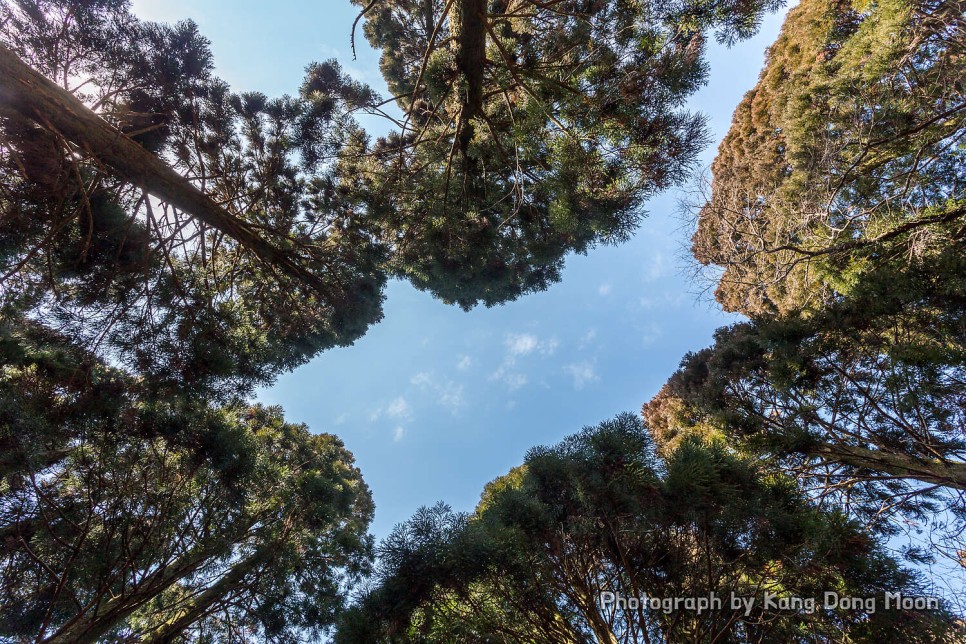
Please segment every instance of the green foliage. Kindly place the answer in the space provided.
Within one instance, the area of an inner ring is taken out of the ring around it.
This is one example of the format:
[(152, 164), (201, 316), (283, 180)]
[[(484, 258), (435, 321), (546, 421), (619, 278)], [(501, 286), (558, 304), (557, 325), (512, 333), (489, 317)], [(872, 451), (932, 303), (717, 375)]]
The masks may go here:
[[(707, 433), (709, 426), (741, 448), (774, 457), (777, 465), (796, 474), (846, 504), (848, 510), (882, 530), (893, 532), (900, 527), (887, 521), (897, 510), (918, 521), (929, 521), (945, 499), (954, 519), (944, 532), (955, 534), (963, 518), (959, 493), (966, 481), (962, 465), (966, 447), (963, 372), (966, 367), (966, 298), (962, 244), (949, 245), (926, 262), (914, 262), (899, 269), (880, 266), (865, 273), (846, 296), (806, 316), (795, 314), (758, 320), (719, 330), (713, 347), (688, 356), (660, 394), (644, 408), (657, 439), (672, 449), (682, 436)], [(867, 450), (860, 462), (853, 448)]]
[(726, 309), (755, 315), (815, 308), (849, 291), (863, 273), (887, 262), (897, 266), (909, 259), (926, 261), (948, 243), (961, 241), (964, 212), (964, 154), (966, 70), (963, 3), (908, 0), (855, 3), (824, 0), (805, 0), (790, 12), (781, 34), (768, 53), (767, 62), (756, 87), (745, 96), (713, 165), (711, 193), (699, 216), (692, 247), (698, 261), (723, 267), (716, 296)]
[(87, 154), (82, 142), (69, 142), (24, 115), (0, 109), (0, 166), (4, 167), (0, 191), (0, 274), (4, 282), (3, 302), (150, 380), (161, 396), (171, 388), (228, 398), (245, 393), (329, 347), (350, 344), (381, 318), (384, 251), (352, 223), (348, 212), (333, 209), (321, 196), (329, 180), (329, 163), (354, 125), (349, 113), (372, 92), (348, 79), (334, 61), (310, 66), (301, 96), (270, 99), (258, 93), (235, 95), (213, 73), (209, 45), (191, 22), (170, 26), (138, 21), (123, 2), (86, 3), (67, 0), (34, 0), (3, 5), (0, 40), (23, 60), (59, 83), (80, 88), (77, 94), (101, 116), (153, 152), (312, 275), (325, 276), (322, 284), (309, 284), (260, 259), (236, 241), (144, 192), (138, 177), (121, 176)]
[(963, 3), (898, 0), (859, 3), (805, 0), (791, 11), (755, 88), (743, 98), (713, 166), (711, 192), (699, 215), (692, 249), (698, 261), (720, 267), (717, 299), (727, 309), (747, 314), (753, 321), (718, 330), (714, 347), (685, 357), (681, 369), (643, 410), (663, 451), (671, 451), (690, 435), (715, 436), (800, 479), (817, 497), (885, 533), (913, 532), (930, 541), (928, 560), (942, 554), (961, 564), (962, 489), (966, 486), (964, 381), (966, 349), (964, 238), (966, 131)]
[[(457, 515), (443, 505), (423, 510), (395, 530), (379, 548), (380, 565), (375, 584), (339, 626), (336, 642), (529, 642), (720, 641), (895, 641), (942, 641), (957, 628), (944, 613), (865, 613), (821, 608), (821, 594), (828, 589), (852, 596), (872, 596), (903, 589), (914, 593), (919, 581), (884, 554), (881, 546), (840, 513), (824, 511), (810, 503), (791, 479), (764, 475), (753, 462), (721, 446), (687, 439), (667, 458), (656, 457), (648, 432), (636, 417), (626, 414), (568, 438), (556, 446), (531, 450), (524, 466), (488, 485), (482, 502), (472, 516)], [(692, 597), (727, 594), (820, 597), (816, 612), (767, 609), (761, 602), (747, 616), (728, 608), (698, 614), (684, 609), (623, 611), (599, 603), (602, 590), (628, 597)]]
[(352, 0), (366, 11), (365, 34), (374, 47), (382, 49), (381, 70), (404, 117), (395, 132), (374, 142), (363, 136), (343, 154), (339, 173), (346, 200), (361, 212), (391, 250), (390, 270), (444, 300), (468, 308), (480, 303), (493, 306), (557, 282), (567, 252), (582, 253), (600, 243), (626, 240), (638, 223), (645, 199), (682, 179), (705, 140), (703, 120), (685, 109), (684, 102), (705, 80), (704, 32), (716, 28), (724, 40), (751, 35), (762, 12), (779, 5), (779, 1), (649, 2), (630, 0), (539, 2), (530, 1)]
[[(1, 562), (4, 614), (0, 637), (51, 637), (56, 641), (95, 641), (102, 637), (162, 641), (184, 632), (188, 638), (234, 640), (246, 632), (276, 639), (325, 628), (341, 608), (346, 585), (367, 568), (371, 545), (367, 530), (373, 510), (369, 493), (342, 442), (330, 435), (311, 435), (305, 427), (285, 423), (278, 408), (230, 407), (207, 410), (211, 458), (160, 435), (138, 435), (122, 429), (132, 409), (90, 419), (83, 434), (69, 444), (66, 457), (19, 477), (10, 476), (0, 493), (0, 513), (5, 545)], [(159, 425), (195, 420), (153, 408), (137, 410), (142, 416), (155, 415)]]

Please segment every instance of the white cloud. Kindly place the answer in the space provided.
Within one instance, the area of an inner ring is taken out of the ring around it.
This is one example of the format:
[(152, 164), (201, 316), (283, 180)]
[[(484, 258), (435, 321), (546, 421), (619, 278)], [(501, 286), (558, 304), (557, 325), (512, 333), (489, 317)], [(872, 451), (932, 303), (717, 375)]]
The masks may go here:
[(666, 255), (659, 251), (653, 253), (649, 258), (644, 269), (644, 273), (642, 278), (643, 282), (648, 283), (655, 282), (668, 275), (671, 265)]
[(502, 376), (501, 380), (505, 383), (510, 391), (514, 391), (521, 388), (527, 384), (528, 378), (526, 375), (518, 373), (509, 373)]
[(400, 396), (393, 400), (386, 409), (386, 415), (395, 419), (409, 419), (412, 415), (412, 409), (404, 397)]
[(594, 342), (597, 337), (597, 330), (592, 328), (587, 331), (581, 338), (578, 344), (578, 349), (583, 349)]
[(508, 351), (511, 356), (516, 356), (527, 355), (537, 349), (540, 343), (538, 339), (533, 334), (507, 334), (505, 342)]
[(410, 379), (410, 383), (424, 389), (432, 384), (432, 377), (429, 373), (425, 372), (419, 372)]
[(448, 382), (436, 388), (438, 393), (437, 403), (442, 406), (449, 409), (452, 414), (456, 415), (465, 406), (464, 387), (451, 382)]
[(465, 406), (464, 387), (448, 379), (438, 383), (429, 372), (420, 372), (413, 376), (410, 381), (414, 385), (418, 386), (423, 391), (432, 391), (436, 396), (436, 404), (449, 409), (454, 416)]
[(601, 296), (605, 296), (610, 293), (612, 289), (612, 285), (604, 283), (600, 285), (598, 289), (598, 294)]
[(401, 426), (397, 426), (393, 431), (393, 442), (400, 442), (404, 437), (406, 432), (405, 428)]
[(490, 376), (489, 380), (494, 381), (501, 381), (512, 391), (520, 388), (527, 384), (528, 380), (527, 376), (514, 370), (515, 366), (515, 361), (512, 357), (508, 357), (500, 367)]
[(506, 336), (505, 343), (508, 353), (511, 358), (527, 355), (536, 352), (546, 356), (552, 355), (560, 345), (556, 338), (551, 338), (547, 340), (541, 340), (536, 336), (530, 333), (516, 334), (511, 333)]
[(539, 339), (536, 335), (529, 333), (516, 334), (511, 333), (506, 335), (504, 343), (506, 348), (506, 354), (502, 363), (490, 377), (490, 380), (496, 380), (504, 382), (510, 391), (522, 388), (528, 383), (528, 377), (517, 369), (518, 358), (536, 353), (545, 357), (552, 356), (559, 346), (559, 341), (555, 338), (544, 340)]
[(465, 371), (471, 366), (473, 361), (471, 357), (467, 355), (462, 355), (457, 365), (457, 369), (461, 371)]
[(345, 423), (348, 419), (348, 417), (349, 417), (347, 413), (343, 413), (337, 417), (334, 421), (335, 426), (336, 425), (341, 425)]
[(650, 323), (638, 328), (641, 330), (641, 341), (644, 346), (652, 344), (660, 338), (663, 334), (663, 330), (661, 326), (655, 323)]
[(588, 362), (582, 362), (565, 366), (563, 370), (572, 377), (574, 389), (580, 390), (590, 383), (599, 380), (599, 376), (597, 375), (595, 366)]

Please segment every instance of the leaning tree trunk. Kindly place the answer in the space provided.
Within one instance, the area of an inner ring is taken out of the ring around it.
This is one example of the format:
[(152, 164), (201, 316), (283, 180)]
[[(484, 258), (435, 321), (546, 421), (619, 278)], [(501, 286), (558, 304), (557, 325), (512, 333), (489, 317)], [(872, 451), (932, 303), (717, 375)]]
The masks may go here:
[(803, 450), (806, 455), (851, 466), (880, 472), (899, 478), (917, 480), (924, 483), (957, 489), (966, 490), (966, 464), (955, 462), (945, 462), (934, 459), (921, 459), (908, 455), (841, 444), (823, 444)]
[(44, 644), (92, 644), (119, 625), (138, 609), (185, 577), (193, 573), (210, 560), (227, 553), (232, 544), (228, 543), (205, 549), (183, 558), (161, 569), (143, 584), (126, 594), (121, 594), (105, 602), (94, 610), (92, 614), (83, 614), (62, 627), (52, 636), (43, 640)]
[(286, 253), (267, 241), (248, 223), (224, 209), (198, 188), (132, 139), (101, 118), (73, 95), (27, 65), (12, 51), (0, 44), (0, 99), (5, 105), (49, 130), (54, 131), (117, 172), (124, 179), (230, 237), (263, 261), (288, 273), (299, 280), (320, 288), (321, 281)]
[(262, 547), (246, 558), (236, 563), (218, 580), (191, 600), (182, 614), (172, 621), (166, 622), (140, 640), (144, 644), (167, 644), (173, 641), (189, 627), (207, 614), (212, 607), (240, 585), (243, 579), (271, 557), (269, 547)]

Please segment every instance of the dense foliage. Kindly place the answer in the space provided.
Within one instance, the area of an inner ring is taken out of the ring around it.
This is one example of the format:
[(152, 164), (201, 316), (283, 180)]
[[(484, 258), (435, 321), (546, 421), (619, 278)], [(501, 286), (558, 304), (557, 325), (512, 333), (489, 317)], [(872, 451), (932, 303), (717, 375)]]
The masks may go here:
[(138, 177), (124, 175), (88, 153), (85, 141), (68, 141), (44, 124), (44, 118), (4, 109), (0, 115), (4, 134), (0, 151), (0, 216), (3, 305), (82, 342), (91, 350), (149, 378), (158, 388), (176, 387), (222, 395), (245, 392), (330, 346), (350, 343), (381, 317), (382, 276), (378, 248), (347, 223), (346, 214), (319, 206), (324, 173), (319, 164), (338, 147), (340, 138), (350, 126), (346, 110), (369, 97), (368, 90), (347, 80), (333, 62), (310, 67), (301, 96), (270, 100), (259, 93), (236, 95), (213, 74), (209, 45), (191, 22), (170, 26), (141, 22), (128, 12), (127, 2), (44, 1), (3, 3), (1, 42), (29, 64), (82, 99), (93, 110), (160, 158), (217, 202), (240, 223), (286, 253), (288, 261), (324, 279), (310, 283), (261, 258), (238, 241), (147, 193)]
[[(689, 355), (639, 419), (626, 414), (528, 455), (524, 464), (488, 485), (473, 514), (425, 507), (375, 549), (367, 531), (374, 511), (369, 491), (340, 439), (285, 422), (281, 410), (250, 402), (252, 391), (331, 347), (350, 344), (381, 318), (386, 280), (398, 276), (462, 308), (503, 303), (557, 281), (566, 255), (630, 236), (650, 195), (684, 180), (706, 137), (703, 120), (685, 102), (706, 79), (705, 39), (745, 39), (779, 0), (354, 0), (390, 90), (387, 100), (346, 76), (336, 61), (310, 64), (297, 97), (234, 92), (214, 74), (209, 44), (190, 21), (168, 26), (138, 20), (125, 0), (0, 0), (0, 640), (61, 642), (290, 641), (334, 634), (338, 642), (960, 641), (962, 624), (946, 612), (776, 608), (759, 601), (764, 592), (779, 598), (928, 593), (923, 580), (887, 554), (888, 539), (910, 524), (962, 567), (966, 526), (966, 224), (966, 6), (959, 0), (804, 0), (790, 13), (756, 86), (740, 104), (717, 156), (692, 241), (695, 259), (714, 268), (719, 303), (750, 318), (718, 332), (713, 347)], [(600, 600), (605, 592), (637, 598), (758, 596), (751, 610), (624, 609)], [(392, 133), (373, 139), (355, 120), (360, 111), (392, 119)], [(349, 611), (345, 598), (371, 568), (375, 551), (379, 566)], [(936, 553), (908, 548), (907, 557), (927, 564)]]
[(213, 408), (190, 398), (153, 401), (144, 397), (139, 383), (56, 337), (35, 328), (29, 335), (16, 329), (4, 335), (2, 348), (6, 364), (0, 384), (0, 420), (6, 430), (0, 494), (0, 602), (3, 606), (0, 637), (15, 641), (88, 642), (128, 638), (161, 643), (184, 631), (200, 641), (236, 641), (245, 634), (287, 639), (328, 627), (341, 607), (346, 588), (368, 566), (371, 546), (367, 530), (373, 511), (371, 497), (350, 455), (335, 436), (310, 434), (306, 427), (285, 423), (279, 409), (240, 405)]
[(775, 0), (691, 2), (622, 0), (541, 2), (533, 0), (352, 0), (366, 11), (365, 35), (382, 53), (382, 72), (403, 115), (392, 133), (375, 141), (360, 137), (340, 169), (354, 207), (363, 209), (392, 250), (391, 270), (420, 287), (467, 308), (477, 303), (497, 304), (557, 282), (567, 252), (584, 252), (599, 242), (626, 240), (640, 218), (643, 200), (682, 179), (706, 139), (702, 119), (685, 108), (684, 101), (705, 81), (704, 32), (716, 29), (723, 40), (751, 35), (763, 11), (781, 4)]
[(716, 295), (725, 308), (751, 315), (807, 309), (849, 292), (867, 271), (884, 264), (929, 263), (947, 244), (963, 242), (966, 116), (965, 5), (958, 1), (886, 0), (867, 2), (804, 0), (790, 12), (778, 40), (769, 48), (766, 66), (756, 87), (741, 102), (713, 165), (710, 197), (701, 209), (692, 247), (697, 260), (724, 268)]
[[(837, 512), (823, 512), (810, 504), (791, 479), (764, 475), (751, 460), (732, 454), (722, 446), (687, 439), (663, 459), (654, 455), (651, 438), (639, 419), (627, 413), (549, 447), (531, 450), (522, 466), (489, 484), (474, 514), (464, 517), (441, 505), (422, 509), (381, 544), (378, 581), (340, 625), (336, 642), (573, 642), (651, 642), (944, 641), (956, 628), (943, 612), (841, 610), (823, 607), (825, 590), (854, 597), (882, 597), (885, 592), (922, 592), (914, 575), (898, 567), (860, 527)], [(680, 604), (667, 610), (661, 605), (626, 608), (608, 600), (604, 592), (625, 598), (724, 598), (723, 606), (702, 612)], [(765, 595), (818, 599), (813, 611), (800, 606), (781, 610), (762, 601)], [(731, 593), (759, 599), (751, 611), (730, 606)]]
[(966, 68), (963, 3), (903, 1), (856, 3), (807, 0), (791, 11), (757, 85), (743, 100), (714, 163), (710, 197), (700, 210), (693, 248), (696, 259), (720, 267), (717, 297), (723, 307), (750, 315), (751, 321), (718, 331), (715, 346), (685, 357), (680, 369), (644, 411), (660, 442), (670, 447), (688, 435), (716, 436), (767, 459), (781, 471), (795, 475), (818, 496), (887, 534), (911, 529), (928, 551), (914, 549), (908, 554), (926, 562), (940, 552), (961, 566), (963, 557), (966, 421), (966, 239), (966, 155)]

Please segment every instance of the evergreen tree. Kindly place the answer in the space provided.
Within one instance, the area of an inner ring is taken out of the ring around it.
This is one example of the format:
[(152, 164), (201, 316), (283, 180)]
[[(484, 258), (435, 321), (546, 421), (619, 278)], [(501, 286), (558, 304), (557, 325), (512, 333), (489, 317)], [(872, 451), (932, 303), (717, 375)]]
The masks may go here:
[[(379, 546), (380, 566), (375, 586), (345, 618), (337, 633), (336, 642), (589, 642), (717, 641), (732, 642), (878, 641), (941, 642), (957, 631), (953, 621), (942, 613), (848, 611), (824, 607), (822, 593), (831, 588), (844, 595), (867, 597), (900, 590), (914, 594), (919, 588), (916, 578), (884, 554), (880, 545), (840, 513), (822, 511), (810, 503), (789, 478), (764, 475), (755, 464), (720, 445), (689, 438), (664, 458), (655, 457), (650, 436), (638, 418), (625, 414), (563, 440), (559, 445), (531, 450), (524, 465), (488, 485), (474, 514), (465, 517), (443, 506), (422, 510)], [(733, 610), (726, 601), (720, 610), (702, 611), (644, 606), (625, 610), (600, 598), (603, 591), (627, 598), (729, 597), (729, 593), (760, 597), (751, 611)], [(767, 591), (779, 597), (818, 597), (815, 611), (774, 609), (761, 599)]]
[(963, 139), (966, 134), (966, 69), (965, 4), (956, 1), (890, 0), (867, 2), (804, 0), (790, 12), (778, 40), (771, 47), (759, 81), (739, 105), (712, 167), (711, 195), (701, 209), (692, 247), (698, 261), (723, 268), (716, 296), (726, 309), (756, 315), (818, 307), (851, 289), (866, 271), (885, 264), (928, 263), (947, 243), (962, 243), (966, 178)]
[[(898, 510), (921, 524), (939, 523), (938, 542), (959, 531), (963, 518), (961, 495), (966, 479), (964, 416), (966, 325), (964, 318), (964, 134), (966, 130), (963, 3), (895, 1), (856, 3), (807, 0), (791, 11), (756, 86), (741, 103), (714, 163), (710, 198), (700, 211), (693, 249), (697, 260), (723, 267), (716, 295), (725, 308), (750, 315), (753, 322), (718, 331), (715, 347), (686, 357), (679, 372), (644, 410), (650, 425), (668, 447), (691, 433), (723, 436), (745, 449), (771, 457), (776, 465), (879, 529), (894, 533), (901, 525), (886, 521)], [(960, 538), (947, 545), (954, 560), (962, 559)]]
[(716, 28), (721, 39), (733, 40), (753, 34), (762, 11), (779, 6), (779, 0), (689, 2), (653, 2), (637, 0), (567, 0), (548, 3), (527, 0), (354, 0), (366, 17), (365, 36), (382, 52), (381, 69), (402, 115), (391, 135), (373, 141), (361, 135), (344, 153), (339, 172), (346, 200), (363, 212), (392, 252), (391, 270), (446, 301), (468, 308), (480, 303), (494, 305), (557, 282), (567, 252), (584, 252), (598, 243), (626, 240), (639, 221), (645, 198), (683, 178), (705, 139), (703, 120), (685, 109), (684, 102), (705, 80), (704, 33)]
[(903, 526), (889, 521), (898, 512), (922, 525), (940, 524), (931, 541), (959, 561), (963, 542), (957, 537), (964, 520), (962, 493), (966, 488), (966, 404), (962, 377), (966, 367), (963, 262), (966, 255), (961, 244), (947, 246), (929, 265), (878, 268), (867, 273), (849, 295), (807, 316), (796, 314), (758, 320), (718, 330), (715, 346), (685, 357), (680, 369), (643, 411), (660, 444), (669, 449), (689, 435), (717, 436), (744, 450), (768, 457), (774, 466), (803, 480), (806, 485), (876, 528), (894, 533)]
[[(348, 583), (367, 567), (371, 545), (367, 530), (373, 512), (370, 495), (348, 452), (333, 435), (311, 435), (305, 427), (285, 423), (278, 408), (234, 407), (206, 410), (201, 418), (133, 403), (116, 417), (105, 415), (88, 423), (85, 434), (57, 464), (9, 479), (0, 489), (0, 516), (5, 544), (0, 562), (3, 614), (0, 637), (55, 642), (89, 642), (120, 639), (141, 641), (234, 640), (252, 635), (269, 639), (296, 637), (328, 627), (340, 609)], [(162, 434), (139, 436), (119, 433), (116, 425), (149, 420), (177, 435), (195, 431), (207, 442), (207, 451), (179, 446)]]
[(173, 387), (226, 397), (246, 392), (328, 347), (350, 343), (381, 317), (383, 252), (341, 213), (323, 206), (324, 163), (353, 125), (346, 112), (372, 93), (347, 79), (334, 62), (310, 67), (302, 95), (272, 100), (258, 93), (235, 95), (213, 73), (209, 46), (191, 22), (168, 26), (137, 21), (124, 2), (77, 2), (73, 0), (35, 0), (2, 4), (3, 86), (8, 97), (0, 116), (0, 162), (4, 167), (0, 189), (0, 229), (4, 311), (21, 312), (148, 378), (162, 391)]

